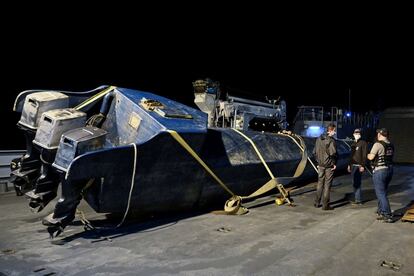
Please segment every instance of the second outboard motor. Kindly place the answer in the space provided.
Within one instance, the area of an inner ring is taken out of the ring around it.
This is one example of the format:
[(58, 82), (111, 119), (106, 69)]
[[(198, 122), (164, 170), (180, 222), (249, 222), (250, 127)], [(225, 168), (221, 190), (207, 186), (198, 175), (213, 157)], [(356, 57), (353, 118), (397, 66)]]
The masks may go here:
[(29, 205), (33, 211), (41, 211), (52, 199), (56, 197), (59, 180), (59, 176), (51, 167), (51, 166), (55, 159), (56, 154), (62, 134), (70, 130), (84, 126), (86, 119), (86, 113), (70, 108), (53, 110), (43, 113), (40, 122), (39, 128), (33, 141), (39, 150), (40, 154), (40, 159), (42, 160), (41, 175), (36, 181), (34, 189), (26, 194), (30, 199)]

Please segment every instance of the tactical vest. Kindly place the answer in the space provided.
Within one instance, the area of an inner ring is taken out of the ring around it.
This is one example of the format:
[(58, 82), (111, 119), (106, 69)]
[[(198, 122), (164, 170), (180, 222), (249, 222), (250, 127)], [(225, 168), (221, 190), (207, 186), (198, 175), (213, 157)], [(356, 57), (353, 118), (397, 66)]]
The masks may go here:
[(383, 141), (378, 141), (384, 148), (384, 155), (376, 155), (372, 163), (374, 167), (384, 166), (388, 166), (393, 164), (394, 147), (391, 143), (387, 143)]

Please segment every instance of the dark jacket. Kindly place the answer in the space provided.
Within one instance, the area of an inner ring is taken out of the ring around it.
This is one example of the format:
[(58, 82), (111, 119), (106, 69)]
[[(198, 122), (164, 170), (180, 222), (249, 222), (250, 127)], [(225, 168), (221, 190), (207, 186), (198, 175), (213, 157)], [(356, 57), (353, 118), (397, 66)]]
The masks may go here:
[(367, 165), (366, 164), (368, 151), (368, 147), (367, 142), (361, 139), (360, 139), (356, 142), (354, 141), (351, 146), (351, 153), (349, 161), (349, 165), (355, 164), (363, 166)]
[(316, 160), (319, 166), (322, 167), (328, 168), (332, 167), (336, 165), (337, 157), (336, 143), (335, 139), (325, 134), (322, 134), (316, 141), (314, 150), (313, 152)]

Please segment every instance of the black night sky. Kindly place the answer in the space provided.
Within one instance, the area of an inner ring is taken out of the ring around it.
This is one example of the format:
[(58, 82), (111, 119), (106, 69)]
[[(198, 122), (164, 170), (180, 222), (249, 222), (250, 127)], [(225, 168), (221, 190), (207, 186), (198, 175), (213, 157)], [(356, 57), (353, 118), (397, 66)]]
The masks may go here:
[(384, 32), (367, 36), (353, 36), (345, 29), (334, 34), (320, 33), (300, 28), (295, 31), (278, 30), (277, 35), (270, 37), (268, 33), (243, 25), (222, 27), (219, 33), (204, 27), (200, 30), (195, 27), (186, 34), (179, 32), (181, 26), (165, 26), (155, 29), (141, 28), (115, 28), (95, 23), (74, 28), (69, 25), (51, 29), (50, 21), (30, 26), (18, 27), (5, 35), (7, 43), (2, 51), (2, 98), (0, 112), (2, 125), (0, 149), (14, 149), (23, 148), (23, 142), (15, 126), (20, 116), (11, 112), (14, 99), (19, 92), (28, 89), (88, 90), (103, 84), (108, 84), (153, 92), (193, 106), (192, 80), (209, 77), (220, 82), (225, 90), (243, 92), (248, 97), (263, 98), (267, 95), (280, 96), (287, 101), (289, 120), (292, 120), (298, 105), (319, 105), (349, 108), (348, 92), (351, 88), (351, 110), (356, 111), (381, 110), (393, 106), (414, 106), (410, 94), (413, 90), (412, 50), (407, 37), (392, 34), (392, 43), (384, 44)]

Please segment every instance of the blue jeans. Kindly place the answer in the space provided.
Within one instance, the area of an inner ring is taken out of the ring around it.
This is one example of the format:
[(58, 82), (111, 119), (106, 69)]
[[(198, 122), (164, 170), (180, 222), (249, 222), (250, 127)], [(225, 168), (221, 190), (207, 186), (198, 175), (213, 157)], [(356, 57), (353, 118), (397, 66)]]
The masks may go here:
[(358, 166), (352, 166), (352, 169), (351, 174), (354, 191), (355, 198), (355, 202), (360, 202), (362, 201), (361, 188), (361, 172), (359, 171), (360, 167)]
[(375, 191), (378, 201), (378, 213), (386, 217), (391, 217), (391, 211), (389, 202), (387, 197), (388, 191), (388, 187), (393, 175), (393, 167), (389, 167), (385, 169), (375, 170), (373, 174), (373, 180)]

